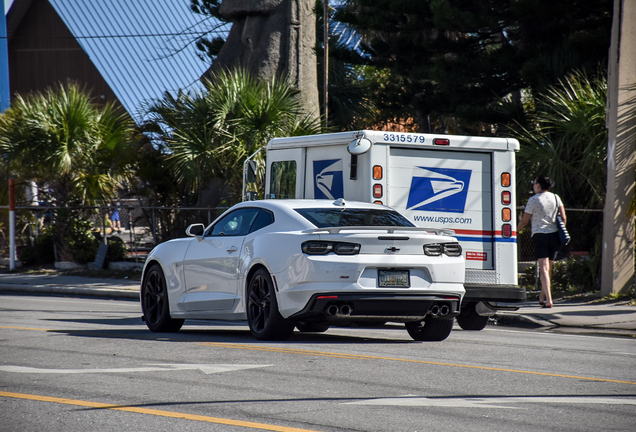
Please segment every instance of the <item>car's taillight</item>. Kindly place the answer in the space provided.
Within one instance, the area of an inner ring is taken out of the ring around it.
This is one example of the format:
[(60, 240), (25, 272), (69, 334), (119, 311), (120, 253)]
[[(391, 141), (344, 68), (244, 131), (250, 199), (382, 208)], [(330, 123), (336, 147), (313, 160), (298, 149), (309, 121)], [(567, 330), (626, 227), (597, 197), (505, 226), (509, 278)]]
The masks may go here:
[(432, 256), (438, 256), (442, 254), (443, 248), (441, 244), (425, 244), (424, 247), (424, 251), (425, 255)]
[(339, 255), (354, 255), (360, 253), (360, 244), (339, 242), (311, 241), (307, 241), (302, 244), (302, 252), (309, 255), (324, 255), (333, 252)]
[(444, 252), (447, 256), (454, 257), (461, 256), (462, 252), (462, 248), (460, 244), (458, 243), (446, 243), (442, 245), (444, 246)]
[(360, 250), (360, 246), (359, 244), (349, 243), (335, 243), (334, 246), (334, 251), (336, 254), (343, 255), (351, 255), (358, 254)]
[(302, 251), (307, 254), (314, 255), (319, 255), (326, 254), (332, 251), (334, 245), (330, 242), (325, 242), (309, 241), (311, 242), (306, 242), (302, 244)]
[(425, 255), (432, 256), (438, 256), (442, 255), (442, 253), (448, 256), (453, 257), (461, 256), (462, 253), (462, 249), (460, 244), (456, 242), (450, 243), (436, 244), (424, 244), (424, 251)]

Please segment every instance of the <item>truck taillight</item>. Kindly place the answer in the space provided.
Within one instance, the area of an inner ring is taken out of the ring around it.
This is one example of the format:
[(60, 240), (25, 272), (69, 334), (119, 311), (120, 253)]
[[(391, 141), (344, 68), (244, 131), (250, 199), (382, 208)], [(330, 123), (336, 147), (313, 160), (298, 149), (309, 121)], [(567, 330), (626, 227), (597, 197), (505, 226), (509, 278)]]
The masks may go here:
[(434, 139), (433, 140), (433, 144), (436, 145), (441, 145), (446, 146), (450, 145), (450, 140), (448, 139), (436, 138)]
[(503, 224), (502, 229), (502, 236), (505, 238), (509, 238), (512, 236), (512, 232), (511, 225), (509, 224)]
[(375, 184), (373, 187), (373, 197), (376, 198), (382, 198), (383, 193), (382, 186), (381, 184)]
[(373, 179), (376, 180), (381, 180), (383, 176), (383, 171), (382, 166), (378, 165), (375, 165), (373, 168)]
[(503, 208), (502, 213), (502, 218), (504, 222), (508, 222), (511, 221), (511, 209), (509, 208)]
[(501, 183), (503, 187), (509, 187), (511, 184), (511, 177), (510, 173), (502, 173), (501, 176)]
[(511, 192), (507, 191), (503, 191), (501, 196), (502, 204), (507, 205), (511, 204)]

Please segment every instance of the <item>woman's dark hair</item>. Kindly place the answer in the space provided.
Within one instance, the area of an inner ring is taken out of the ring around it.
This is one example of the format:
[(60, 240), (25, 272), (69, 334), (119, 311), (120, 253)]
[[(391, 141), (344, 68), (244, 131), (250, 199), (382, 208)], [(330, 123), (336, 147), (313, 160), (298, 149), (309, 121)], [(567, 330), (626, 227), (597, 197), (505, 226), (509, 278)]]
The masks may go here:
[(545, 191), (549, 190), (554, 184), (553, 180), (549, 177), (542, 175), (541, 175), (536, 178), (535, 182), (539, 184), (542, 190)]

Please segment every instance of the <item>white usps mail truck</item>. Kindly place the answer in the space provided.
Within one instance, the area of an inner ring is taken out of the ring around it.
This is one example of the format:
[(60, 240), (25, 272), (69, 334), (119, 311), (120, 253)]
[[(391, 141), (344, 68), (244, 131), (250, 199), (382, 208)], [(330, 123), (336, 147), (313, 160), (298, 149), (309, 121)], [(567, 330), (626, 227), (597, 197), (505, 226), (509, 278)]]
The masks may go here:
[(466, 292), (457, 321), (463, 329), (480, 330), (485, 327), (489, 316), (499, 309), (517, 309), (513, 304), (525, 301), (525, 291), (517, 283), (517, 260), (515, 194), (515, 154), (520, 148), (516, 139), (393, 132), (363, 130), (357, 131), (272, 139), (267, 145), (265, 199), (310, 198), (335, 200), (339, 198), (380, 203), (396, 209), (420, 227), (453, 230), (463, 249), (466, 261), (465, 286)]

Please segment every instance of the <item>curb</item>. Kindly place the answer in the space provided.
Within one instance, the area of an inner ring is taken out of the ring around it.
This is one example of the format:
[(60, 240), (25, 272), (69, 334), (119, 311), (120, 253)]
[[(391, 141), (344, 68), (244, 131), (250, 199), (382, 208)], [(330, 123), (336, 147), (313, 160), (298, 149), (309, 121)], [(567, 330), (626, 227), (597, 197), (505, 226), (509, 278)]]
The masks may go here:
[(537, 329), (542, 328), (559, 327), (559, 325), (543, 319), (530, 315), (524, 315), (515, 313), (497, 312), (492, 318), (496, 321), (495, 325), (500, 326), (512, 327), (533, 328)]
[(127, 290), (108, 288), (90, 288), (72, 287), (50, 286), (31, 286), (25, 285), (21, 286), (9, 284), (0, 284), (0, 292), (5, 292), (25, 294), (35, 294), (65, 296), (75, 296), (112, 299), (131, 300), (139, 301), (139, 290)]

